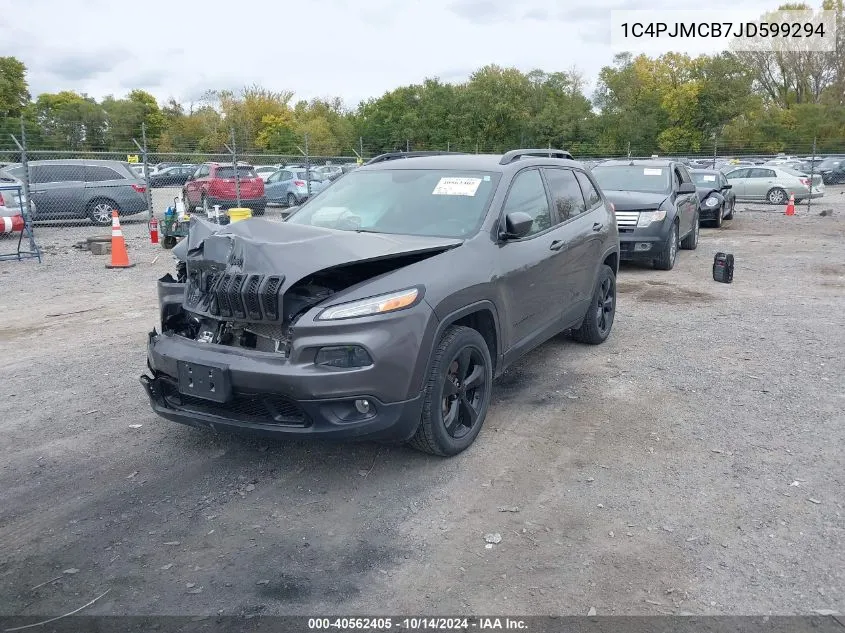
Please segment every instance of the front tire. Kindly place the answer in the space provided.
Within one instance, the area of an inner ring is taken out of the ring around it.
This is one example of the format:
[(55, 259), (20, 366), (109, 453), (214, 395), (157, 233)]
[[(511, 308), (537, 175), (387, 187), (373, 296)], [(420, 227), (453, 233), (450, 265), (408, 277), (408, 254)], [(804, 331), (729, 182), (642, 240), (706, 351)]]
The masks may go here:
[(474, 441), (481, 429), (490, 403), (492, 383), (492, 361), (487, 343), (478, 331), (464, 326), (451, 326), (445, 332), (437, 345), (425, 388), (421, 420), (415, 435), (408, 444), (421, 451), (440, 456), (454, 456), (468, 448)]
[[(700, 220), (699, 215), (697, 212), (694, 219), (694, 225), (692, 231), (685, 237), (681, 243), (681, 248), (687, 250), (695, 250), (698, 244), (700, 232)], [(720, 217), (721, 215), (721, 209), (720, 211)]]
[(724, 214), (724, 207), (722, 204), (719, 208), (716, 220), (714, 220), (714, 224), (715, 228), (721, 228), (723, 222)]
[(616, 279), (613, 269), (609, 266), (603, 264), (588, 311), (580, 328), (573, 333), (573, 339), (582, 343), (596, 345), (603, 343), (608, 337), (611, 331), (615, 315), (616, 299)]
[(660, 255), (655, 261), (655, 268), (667, 271), (673, 268), (677, 257), (679, 229), (677, 223), (673, 223), (673, 226), (667, 239)]
[(735, 202), (732, 202), (730, 206), (729, 212), (725, 215), (724, 219), (727, 220), (732, 220), (734, 216), (735, 204)]

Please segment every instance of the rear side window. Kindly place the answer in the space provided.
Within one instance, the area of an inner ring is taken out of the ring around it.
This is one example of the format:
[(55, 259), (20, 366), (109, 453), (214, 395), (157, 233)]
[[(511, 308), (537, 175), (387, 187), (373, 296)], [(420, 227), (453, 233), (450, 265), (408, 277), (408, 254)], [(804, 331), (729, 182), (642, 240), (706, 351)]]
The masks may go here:
[(587, 175), (581, 172), (574, 172), (579, 183), (586, 203), (587, 210), (591, 210), (599, 206), (602, 202), (601, 197)]
[[(215, 177), (222, 179), (235, 179), (235, 171), (233, 167), (218, 167), (216, 171)], [(238, 177), (241, 179), (249, 179), (256, 178), (257, 176), (253, 168), (249, 167), (238, 167)]]
[(551, 217), (545, 188), (538, 169), (530, 169), (517, 175), (511, 187), (503, 210), (505, 215), (516, 212), (523, 212), (535, 219), (530, 231), (527, 235), (534, 235), (551, 227)]
[(85, 169), (83, 165), (39, 165), (31, 167), (31, 178), (34, 183), (76, 182), (83, 182), (85, 179)]
[(559, 221), (563, 222), (586, 211), (584, 199), (579, 185), (573, 172), (567, 169), (544, 169), (547, 179), (552, 199)]
[(773, 170), (760, 168), (750, 169), (750, 174), (745, 177), (754, 178), (770, 178), (775, 177), (775, 173)]
[(125, 177), (113, 169), (105, 166), (86, 166), (86, 180), (89, 182), (98, 182), (114, 180), (120, 180), (125, 179)]

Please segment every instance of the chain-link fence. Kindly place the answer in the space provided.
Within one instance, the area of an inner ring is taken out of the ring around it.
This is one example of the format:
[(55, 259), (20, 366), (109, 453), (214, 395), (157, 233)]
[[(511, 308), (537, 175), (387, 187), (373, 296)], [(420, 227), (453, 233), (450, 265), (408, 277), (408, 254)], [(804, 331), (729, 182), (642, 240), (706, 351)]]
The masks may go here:
[[(249, 208), (252, 214), (282, 220), (290, 207), (300, 204), (374, 156), (387, 151), (407, 152), (434, 151), (473, 153), (497, 153), (516, 148), (480, 142), (417, 143), (412, 139), (371, 139), (360, 137), (345, 144), (312, 143), (309, 133), (289, 143), (294, 152), (281, 154), (240, 147), (239, 139), (245, 136), (232, 128), (220, 143), (220, 151), (206, 152), (193, 147), (168, 151), (152, 150), (144, 123), (137, 134), (109, 143), (122, 147), (120, 151), (86, 149), (84, 122), (78, 122), (82, 130), (63, 135), (65, 146), (55, 140), (44, 143), (45, 131), (26, 125), (0, 143), (0, 168), (5, 176), (16, 181), (23, 193), (20, 212), (30, 220), (37, 241), (49, 248), (86, 247), (90, 238), (109, 236), (113, 211), (117, 211), (127, 243), (151, 240), (151, 220), (158, 222), (159, 241), (170, 247), (179, 237), (179, 214), (196, 213), (224, 221), (233, 209)], [(695, 168), (784, 168), (807, 174), (814, 195), (807, 198), (807, 204), (827, 186), (845, 181), (845, 169), (833, 159), (817, 152), (815, 139), (791, 145), (789, 157), (749, 145), (715, 140), (711, 149), (673, 154)], [(662, 152), (628, 143), (586, 144), (574, 142), (555, 144), (589, 165), (606, 158), (647, 158)], [(6, 233), (0, 236), (7, 241), (16, 238)]]

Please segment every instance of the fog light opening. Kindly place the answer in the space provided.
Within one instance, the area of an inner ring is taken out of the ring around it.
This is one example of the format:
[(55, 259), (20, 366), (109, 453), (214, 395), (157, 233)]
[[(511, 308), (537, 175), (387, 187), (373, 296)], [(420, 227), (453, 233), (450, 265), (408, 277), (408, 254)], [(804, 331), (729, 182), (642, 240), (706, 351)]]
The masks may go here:
[(369, 413), (371, 409), (370, 402), (366, 399), (355, 399), (354, 404), (355, 408), (360, 414), (365, 415)]

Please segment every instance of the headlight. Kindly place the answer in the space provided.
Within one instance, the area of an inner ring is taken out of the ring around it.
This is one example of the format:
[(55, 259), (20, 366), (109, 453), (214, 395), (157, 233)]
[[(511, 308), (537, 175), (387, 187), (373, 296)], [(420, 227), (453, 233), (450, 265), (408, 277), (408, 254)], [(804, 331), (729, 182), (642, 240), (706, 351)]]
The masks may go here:
[(418, 289), (414, 288), (409, 290), (405, 290), (329, 307), (322, 311), (318, 316), (317, 320), (333, 320), (367, 316), (392, 312), (412, 306), (416, 301), (419, 295)]
[(657, 211), (641, 212), (637, 223), (637, 227), (641, 228), (649, 226), (652, 223), (662, 221), (666, 216), (666, 210), (655, 210)]
[(718, 206), (719, 202), (716, 198), (712, 197), (708, 197), (704, 202), (705, 206), (710, 207), (710, 208)]

